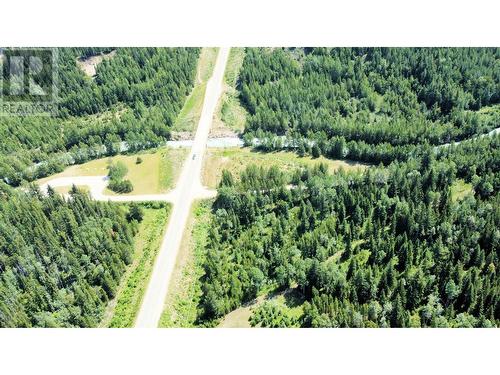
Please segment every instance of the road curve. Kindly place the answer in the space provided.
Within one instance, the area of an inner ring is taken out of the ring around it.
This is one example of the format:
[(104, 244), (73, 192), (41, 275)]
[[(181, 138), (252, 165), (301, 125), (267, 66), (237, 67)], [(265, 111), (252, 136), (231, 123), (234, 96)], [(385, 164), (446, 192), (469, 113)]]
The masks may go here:
[(156, 328), (158, 324), (164, 305), (165, 299), (186, 223), (189, 215), (191, 205), (194, 199), (211, 197), (215, 193), (202, 187), (201, 176), (202, 162), (212, 121), (217, 103), (222, 91), (222, 83), (226, 64), (229, 53), (229, 48), (220, 48), (212, 77), (208, 81), (201, 115), (192, 148), (185, 162), (176, 187), (171, 193), (173, 206), (167, 227), (141, 307), (134, 326), (139, 327)]
[(464, 139), (464, 140), (451, 143), (447, 143), (436, 146), (435, 147), (436, 149), (444, 147), (448, 147), (452, 145), (459, 145), (460, 143), (476, 139), (478, 139), (486, 137), (495, 136), (500, 133), (500, 127), (494, 129), (487, 133), (479, 135), (476, 135), (470, 138)]

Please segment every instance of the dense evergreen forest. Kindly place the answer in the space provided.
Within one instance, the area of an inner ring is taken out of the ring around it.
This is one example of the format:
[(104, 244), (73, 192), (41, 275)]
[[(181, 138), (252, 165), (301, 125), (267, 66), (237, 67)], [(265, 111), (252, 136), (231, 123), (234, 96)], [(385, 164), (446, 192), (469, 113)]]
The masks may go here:
[[(203, 293), (200, 305), (200, 323), (209, 324), (266, 291), (293, 291), (300, 295), (302, 314), (292, 314), (289, 307), (266, 302), (252, 313), (250, 324), (271, 327), (486, 327), (500, 325), (500, 278), (498, 274), (500, 251), (500, 165), (499, 136), (477, 137), (498, 127), (500, 120), (500, 49), (460, 48), (305, 48), (301, 49), (247, 49), (238, 84), (242, 103), (248, 111), (246, 138), (259, 137), (263, 149), (295, 148), (299, 153), (365, 161), (380, 165), (359, 173), (338, 172), (329, 174), (326, 166), (300, 170), (290, 176), (275, 168), (266, 169), (249, 166), (238, 179), (225, 170), (214, 205), (202, 285)], [(461, 196), (455, 194), (456, 186), (470, 186), (470, 190)]]
[[(460, 145), (437, 157), (433, 151), (404, 163), (394, 163), (386, 168), (371, 168), (360, 174), (340, 172), (329, 174), (323, 165), (311, 170), (298, 170), (290, 179), (276, 168), (266, 169), (250, 167), (242, 173), (240, 183), (225, 171), (214, 207), (214, 217), (210, 231), (203, 286), (202, 319), (209, 320), (220, 317), (253, 298), (261, 291), (273, 286), (280, 289), (295, 288), (305, 297), (301, 319), (291, 319), (286, 310), (271, 306), (261, 309), (252, 317), (253, 323), (268, 326), (340, 327), (479, 327), (498, 326), (500, 322), (500, 279), (498, 272), (500, 251), (499, 148), (500, 137)], [(451, 189), (458, 176), (474, 181), (476, 193), (459, 200), (452, 199)], [(481, 158), (487, 163), (471, 171), (469, 166)], [(480, 189), (486, 184), (493, 184), (490, 188)]]
[(58, 55), (58, 70), (59, 108), (57, 117), (16, 117), (0, 116), (0, 179), (13, 186), (18, 186), (25, 180), (30, 181), (62, 170), (66, 165), (83, 162), (99, 157), (116, 154), (124, 149), (123, 140), (127, 143), (126, 149), (133, 151), (156, 146), (169, 138), (169, 131), (193, 85), (199, 52), (199, 48), (118, 48), (113, 58), (102, 61), (97, 67), (95, 79), (87, 77), (77, 65), (77, 59), (112, 50), (108, 48), (60, 48)]
[(113, 298), (121, 277), (133, 253), (133, 236), (136, 229), (133, 212), (129, 213), (120, 206), (91, 200), (86, 193), (73, 189), (71, 199), (66, 201), (50, 189), (48, 196), (42, 196), (36, 188), (23, 192), (16, 192), (0, 181), (0, 327), (93, 327), (98, 325), (108, 301)]
[[(249, 49), (238, 78), (241, 103), (248, 111), (246, 139), (260, 138), (263, 150), (292, 148), (301, 154), (364, 161), (374, 164), (363, 172), (329, 172), (325, 164), (285, 173), (277, 168), (249, 167), (236, 177), (224, 170), (209, 227), (198, 323), (208, 325), (257, 296), (270, 291), (291, 291), (300, 297), (300, 315), (290, 314), (289, 307), (265, 302), (251, 317), (251, 324), (269, 327), (488, 327), (500, 325), (500, 278), (498, 273), (500, 252), (500, 135), (479, 137), (500, 124), (500, 48), (329, 48)], [(86, 77), (76, 64), (77, 59), (114, 50), (107, 48), (73, 48), (59, 50), (60, 98), (58, 117), (0, 117), (0, 327), (93, 327), (99, 324), (108, 301), (113, 298), (126, 266), (131, 260), (132, 240), (142, 213), (134, 204), (129, 211), (110, 203), (95, 202), (75, 188), (67, 201), (51, 190), (45, 197), (34, 187), (15, 191), (12, 187), (61, 170), (64, 166), (123, 151), (125, 142), (129, 151), (153, 147), (169, 138), (170, 128), (193, 84), (199, 48), (119, 48), (114, 57), (99, 63), (95, 78)], [(110, 170), (110, 178), (122, 189), (124, 170), (119, 164)]]
[[(239, 78), (242, 105), (248, 110), (246, 137), (251, 140), (255, 136), (263, 141), (262, 147), (268, 149), (282, 148), (283, 144), (296, 148), (302, 153), (308, 152), (333, 157), (388, 164), (395, 160), (401, 161), (418, 151), (420, 144), (436, 145), (460, 140), (489, 131), (498, 126), (500, 117), (500, 48), (300, 48), (282, 49), (248, 48)], [(286, 136), (286, 142), (276, 136)]]
[[(113, 155), (125, 149), (132, 151), (155, 146), (169, 138), (169, 130), (192, 87), (195, 76), (199, 48), (60, 48), (58, 52), (58, 81), (59, 97), (57, 117), (16, 117), (0, 116), (0, 327), (92, 327), (98, 325), (108, 301), (113, 297), (126, 265), (131, 261), (135, 223), (138, 219), (137, 208), (128, 213), (123, 208), (107, 203), (94, 202), (85, 194), (73, 189), (71, 199), (65, 201), (51, 190), (46, 198), (32, 187), (27, 192), (15, 191), (11, 187), (60, 171), (68, 165), (107, 155)], [(95, 77), (87, 77), (77, 64), (77, 59), (115, 51), (114, 57), (104, 60), (97, 66)], [(112, 180), (123, 190), (125, 184), (131, 184), (116, 172), (117, 178)]]

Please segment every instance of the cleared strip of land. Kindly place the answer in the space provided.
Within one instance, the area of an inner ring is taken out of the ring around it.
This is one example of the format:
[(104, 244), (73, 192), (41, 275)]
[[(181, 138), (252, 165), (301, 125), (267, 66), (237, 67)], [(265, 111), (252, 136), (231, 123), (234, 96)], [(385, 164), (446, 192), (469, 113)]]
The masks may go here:
[(243, 133), (245, 127), (247, 112), (241, 105), (239, 101), (239, 94), (237, 88), (237, 83), (240, 71), (245, 55), (245, 48), (231, 48), (226, 68), (224, 75), (223, 92), (219, 100), (214, 118), (213, 124), (210, 131), (210, 135), (214, 137), (225, 137)]
[(213, 197), (216, 193), (205, 190), (201, 182), (201, 173), (203, 157), (216, 105), (221, 92), (223, 76), (229, 52), (229, 48), (220, 48), (212, 77), (208, 81), (203, 108), (192, 148), (183, 168), (177, 185), (174, 191), (172, 215), (166, 231), (147, 291), (136, 322), (136, 327), (157, 327), (163, 310), (165, 299), (181, 242), (183, 231), (188, 218), (191, 205), (194, 199)]
[(186, 100), (183, 107), (176, 120), (172, 129), (173, 133), (172, 135), (174, 139), (185, 139), (192, 138), (199, 120), (200, 119), (207, 86), (207, 83), (213, 72), (218, 52), (218, 48), (208, 47), (204, 47), (201, 51), (198, 63), (195, 85), (191, 93)]
[(322, 157), (316, 158), (312, 158), (308, 156), (300, 157), (296, 153), (283, 151), (266, 153), (253, 150), (249, 148), (229, 148), (225, 149), (207, 149), (202, 174), (202, 184), (210, 188), (216, 188), (221, 178), (223, 169), (230, 171), (236, 178), (248, 165), (253, 164), (264, 167), (277, 166), (283, 171), (292, 172), (298, 168), (311, 167), (323, 163), (327, 165), (330, 172), (342, 168), (347, 171), (362, 170), (370, 166), (366, 164), (343, 160), (333, 160)]
[(162, 208), (145, 208), (143, 220), (138, 227), (138, 231), (134, 239), (134, 252), (132, 262), (122, 280), (118, 288), (115, 299), (110, 302), (101, 325), (105, 327), (132, 327), (138, 312), (153, 266), (169, 216), (170, 206)]
[(182, 239), (181, 245), (167, 295), (163, 312), (160, 320), (159, 327), (194, 327), (198, 316), (198, 306), (202, 292), (200, 280), (204, 273), (203, 268), (205, 253), (205, 247), (208, 236), (209, 223), (211, 219), (211, 208), (212, 200), (207, 200), (203, 201), (198, 201), (193, 204), (190, 215)]

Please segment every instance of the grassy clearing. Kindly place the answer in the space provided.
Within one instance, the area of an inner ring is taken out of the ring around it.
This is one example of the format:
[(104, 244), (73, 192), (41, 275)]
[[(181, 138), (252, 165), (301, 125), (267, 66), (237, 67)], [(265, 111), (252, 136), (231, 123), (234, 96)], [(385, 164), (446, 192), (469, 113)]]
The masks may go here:
[(168, 218), (170, 207), (169, 205), (164, 208), (145, 208), (143, 221), (139, 224), (138, 231), (134, 239), (134, 252), (132, 264), (129, 267), (118, 289), (116, 297), (109, 305), (101, 326), (118, 327), (132, 327), (139, 310), (153, 267), (161, 242)]
[(259, 307), (266, 302), (276, 303), (286, 314), (293, 318), (299, 319), (303, 314), (303, 306), (304, 298), (300, 292), (295, 288), (290, 288), (288, 289), (279, 291), (275, 290), (270, 292), (265, 293), (246, 305), (234, 310), (225, 316), (218, 325), (218, 328), (250, 328), (251, 326), (249, 320), (255, 309)]
[(233, 173), (233, 176), (237, 178), (240, 172), (245, 169), (248, 165), (253, 164), (264, 167), (277, 166), (283, 171), (288, 172), (292, 172), (298, 168), (311, 167), (320, 163), (324, 163), (328, 166), (330, 171), (333, 171), (342, 168), (347, 171), (357, 171), (365, 169), (368, 165), (342, 160), (333, 160), (322, 157), (314, 159), (308, 156), (304, 157), (299, 157), (296, 153), (279, 151), (279, 152), (265, 153), (254, 151), (249, 148), (230, 148), (226, 149), (208, 149), (205, 156), (202, 174), (202, 182), (207, 186), (214, 189), (219, 183), (223, 170), (226, 169)]
[(258, 302), (238, 308), (227, 314), (221, 321), (217, 327), (220, 328), (251, 328), (249, 321), (252, 314), (252, 309), (260, 305), (264, 300)]
[(468, 195), (474, 194), (472, 184), (468, 183), (461, 179), (458, 179), (452, 184), (451, 189), (451, 197), (453, 202), (459, 201), (463, 199)]
[(487, 115), (494, 115), (500, 113), (500, 105), (498, 104), (492, 104), (494, 105), (485, 106), (476, 111), (469, 110), (468, 112), (475, 112), (479, 114), (484, 116)]
[(232, 87), (236, 87), (237, 81), (239, 74), (245, 55), (245, 48), (237, 48), (233, 47), (230, 51), (224, 75), (224, 82)]
[[(48, 181), (53, 178), (61, 177), (92, 176), (107, 175), (110, 162), (122, 161), (128, 167), (128, 174), (123, 178), (128, 179), (132, 182), (134, 189), (131, 195), (164, 193), (173, 188), (182, 168), (182, 164), (189, 150), (184, 149), (162, 148), (155, 151), (144, 152), (139, 154), (129, 155), (118, 155), (113, 157), (98, 159), (82, 164), (69, 167), (64, 171), (58, 174), (38, 180), (37, 183), (41, 184)], [(106, 188), (105, 194), (112, 195), (117, 194)], [(137, 157), (142, 158), (142, 163), (136, 164)]]
[(164, 310), (159, 325), (161, 327), (194, 327), (198, 314), (197, 308), (201, 295), (201, 286), (199, 280), (203, 274), (203, 264), (205, 257), (205, 245), (207, 240), (209, 225), (211, 214), (210, 209), (212, 200), (195, 202), (191, 210), (191, 214), (183, 236), (181, 247), (169, 288), (169, 292), (166, 298)]
[(201, 115), (207, 83), (213, 72), (218, 52), (218, 48), (203, 48), (200, 54), (197, 70), (197, 75), (195, 85), (191, 93), (188, 97), (172, 128), (173, 132), (186, 132), (193, 133)]
[(160, 159), (159, 172), (159, 192), (165, 192), (174, 188), (178, 178), (181, 172), (183, 164), (189, 152), (189, 149), (171, 149), (169, 148), (165, 150)]
[(243, 133), (245, 127), (246, 121), (247, 112), (240, 104), (237, 92), (230, 89), (223, 95), (222, 99), (222, 103), (220, 109), (220, 119), (230, 130), (235, 132), (239, 134)]
[(175, 132), (193, 132), (198, 122), (201, 115), (206, 87), (206, 83), (196, 85), (188, 97), (181, 111), (178, 116), (174, 125), (172, 129)]
[(242, 133), (245, 127), (247, 111), (239, 104), (238, 92), (236, 88), (240, 69), (242, 65), (245, 55), (245, 48), (231, 48), (224, 76), (224, 86), (222, 94), (217, 107), (212, 132), (215, 135), (228, 135), (233, 132), (236, 133)]
[[(53, 189), (58, 193), (64, 195), (68, 195), (72, 188), (72, 186), (62, 186), (60, 187), (54, 187)], [(80, 191), (85, 192), (89, 192), (90, 190), (88, 186), (84, 185), (79, 185), (78, 188)]]
[(108, 53), (103, 53), (85, 58), (78, 58), (76, 61), (78, 67), (84, 72), (86, 76), (93, 78), (96, 74), (96, 67), (104, 60), (113, 58), (116, 54), (116, 49)]
[(201, 50), (197, 71), (197, 83), (206, 83), (212, 75), (215, 65), (218, 53), (218, 47), (206, 47)]

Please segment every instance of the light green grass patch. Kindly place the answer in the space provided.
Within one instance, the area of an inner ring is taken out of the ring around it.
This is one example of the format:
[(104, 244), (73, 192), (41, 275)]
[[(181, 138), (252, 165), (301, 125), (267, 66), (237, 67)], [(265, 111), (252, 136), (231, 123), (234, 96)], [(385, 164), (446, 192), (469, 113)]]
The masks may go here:
[(229, 148), (225, 149), (208, 149), (204, 159), (204, 164), (202, 172), (202, 180), (205, 185), (211, 188), (216, 188), (222, 176), (222, 172), (225, 168), (230, 171), (237, 180), (239, 175), (248, 165), (253, 164), (267, 168), (273, 166), (277, 166), (282, 172), (292, 172), (299, 168), (310, 167), (324, 163), (327, 165), (330, 172), (343, 168), (346, 171), (361, 171), (369, 166), (368, 165), (349, 161), (339, 160), (334, 160), (321, 157), (314, 159), (310, 156), (300, 157), (296, 153), (283, 151), (266, 153), (255, 151), (249, 148)]
[(174, 188), (178, 178), (181, 172), (183, 164), (187, 157), (190, 149), (172, 149), (168, 148), (163, 150), (161, 155), (159, 169), (159, 191), (164, 192), (168, 191)]
[(211, 217), (211, 208), (212, 200), (196, 201), (191, 209), (191, 214), (182, 239), (181, 247), (169, 287), (169, 291), (165, 303), (165, 307), (160, 320), (159, 327), (194, 327), (198, 316), (198, 306), (202, 293), (200, 279), (204, 275), (203, 265), (205, 258), (205, 247), (208, 236), (209, 224)]
[(494, 105), (485, 106), (480, 108), (477, 112), (481, 114), (492, 114), (499, 113), (500, 111), (500, 104), (492, 104)]
[(206, 83), (211, 76), (212, 76), (216, 61), (219, 49), (216, 47), (205, 47), (201, 50), (198, 64), (197, 75), (197, 83)]
[(186, 100), (182, 109), (178, 116), (172, 129), (173, 131), (184, 132), (189, 132), (194, 130), (200, 118), (203, 105), (206, 88), (206, 83), (201, 83), (203, 84), (196, 85), (191, 93)]
[[(124, 178), (131, 181), (134, 189), (129, 195), (152, 194), (164, 193), (173, 188), (181, 170), (183, 162), (187, 155), (188, 149), (175, 149), (164, 147), (153, 151), (147, 151), (132, 155), (121, 155), (93, 160), (83, 164), (71, 166), (58, 174), (35, 181), (42, 184), (54, 178), (63, 177), (90, 176), (103, 176), (108, 174), (108, 165), (113, 162), (121, 161), (127, 166), (128, 172)], [(110, 195), (118, 195), (106, 188), (105, 194)], [(140, 164), (136, 163), (138, 156), (143, 160)], [(61, 192), (65, 192), (65, 189), (61, 188)]]
[(215, 128), (223, 129), (225, 127), (236, 133), (242, 133), (244, 130), (246, 122), (247, 112), (241, 105), (239, 99), (239, 94), (237, 90), (237, 85), (239, 74), (245, 55), (245, 48), (231, 48), (224, 75), (224, 79), (225, 85), (223, 94), (220, 99), (216, 114), (215, 124)]
[(277, 304), (283, 312), (291, 318), (299, 320), (303, 314), (303, 304), (305, 300), (303, 295), (299, 292), (297, 288), (293, 287), (285, 290), (277, 290), (275, 287), (273, 291), (268, 291), (264, 294), (260, 295), (253, 301), (228, 313), (220, 322), (218, 326), (220, 328), (247, 328), (251, 327), (249, 320), (254, 312), (265, 303), (270, 303)]
[(255, 307), (260, 306), (256, 303), (254, 304), (246, 305), (238, 308), (234, 310), (227, 314), (223, 318), (220, 322), (217, 327), (220, 328), (251, 328), (249, 320), (252, 314), (252, 309), (257, 308)]
[(245, 54), (245, 48), (241, 48), (233, 47), (230, 51), (224, 75), (224, 79), (225, 83), (232, 87), (236, 87), (237, 82), (239, 75), (240, 70), (244, 60)]
[(145, 208), (143, 220), (139, 225), (138, 230), (134, 239), (134, 249), (133, 260), (119, 286), (116, 297), (109, 306), (101, 326), (118, 327), (132, 327), (138, 313), (148, 283), (150, 278), (156, 257), (158, 253), (170, 211), (170, 204), (163, 208)]
[(220, 110), (220, 116), (221, 120), (228, 128), (237, 133), (243, 133), (246, 123), (247, 112), (241, 105), (236, 90), (229, 88), (222, 98), (222, 102)]
[(197, 72), (195, 85), (192, 91), (186, 100), (172, 128), (172, 131), (177, 132), (194, 132), (201, 116), (206, 88), (207, 81), (212, 76), (215, 65), (218, 52), (218, 48), (209, 47), (211, 48), (202, 48), (198, 62)]

